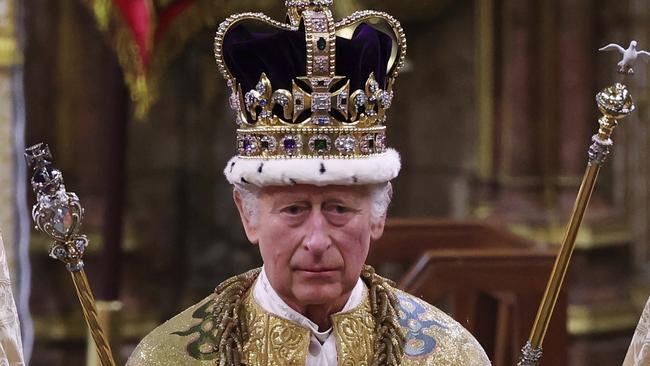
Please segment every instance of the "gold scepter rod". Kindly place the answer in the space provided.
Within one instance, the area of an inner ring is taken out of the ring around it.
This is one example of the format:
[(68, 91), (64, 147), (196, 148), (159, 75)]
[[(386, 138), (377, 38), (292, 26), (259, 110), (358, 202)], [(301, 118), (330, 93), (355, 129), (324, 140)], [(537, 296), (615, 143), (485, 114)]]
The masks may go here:
[(37, 201), (32, 210), (32, 216), (37, 228), (54, 240), (49, 253), (51, 257), (66, 263), (66, 269), (70, 272), (82, 309), (84, 317), (96, 346), (97, 352), (102, 366), (116, 366), (110, 346), (99, 322), (93, 294), (84, 270), (84, 263), (82, 258), (88, 243), (87, 237), (78, 233), (84, 211), (76, 194), (72, 192), (67, 192), (63, 180), (63, 176), (61, 171), (53, 167), (51, 154), (49, 148), (46, 144), (40, 143), (26, 149), (25, 156), (27, 163), (33, 170), (33, 175), (31, 181), (32, 187), (37, 197)]
[(619, 120), (625, 117), (634, 111), (635, 107), (630, 94), (624, 84), (617, 83), (598, 93), (596, 97), (597, 104), (602, 116), (598, 122), (600, 126), (597, 134), (592, 137), (592, 144), (589, 148), (588, 155), (588, 164), (572, 212), (559, 253), (557, 257), (543, 297), (538, 309), (537, 315), (529, 337), (527, 343), (523, 346), (517, 366), (537, 366), (542, 357), (542, 344), (569, 265), (570, 259), (573, 252), (578, 231), (595, 185), (600, 168), (605, 162), (613, 143), (611, 135)]

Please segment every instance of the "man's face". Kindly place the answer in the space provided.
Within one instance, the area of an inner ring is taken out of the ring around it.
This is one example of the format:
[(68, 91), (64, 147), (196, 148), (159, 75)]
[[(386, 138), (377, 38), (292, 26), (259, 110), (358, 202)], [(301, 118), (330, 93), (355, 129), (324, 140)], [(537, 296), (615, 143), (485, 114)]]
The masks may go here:
[(298, 185), (289, 187), (264, 187), (259, 196), (255, 217), (250, 217), (242, 209), (241, 197), (235, 192), (235, 200), (242, 215), (242, 220), (248, 237), (251, 242), (259, 245), (266, 272), (272, 286), (287, 303), (299, 311), (310, 305), (332, 305), (339, 308), (344, 305), (359, 276), (368, 253), (370, 242), (379, 238), (382, 234), (385, 217), (373, 218), (371, 211), (371, 197), (366, 187), (325, 186)]

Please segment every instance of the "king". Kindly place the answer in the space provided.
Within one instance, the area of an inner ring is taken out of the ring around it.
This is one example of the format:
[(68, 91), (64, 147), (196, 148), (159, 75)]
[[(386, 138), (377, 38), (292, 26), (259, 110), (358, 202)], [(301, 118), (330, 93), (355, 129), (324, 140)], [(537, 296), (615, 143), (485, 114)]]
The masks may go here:
[(393, 86), (406, 56), (406, 38), (398, 21), (383, 12), (360, 11), (335, 22), (329, 8), (333, 0), (287, 0), (287, 23), (278, 22), (258, 13), (235, 14), (219, 25), (215, 40), (216, 62), (232, 93), (230, 103), (235, 115), (238, 154), (229, 161), (223, 173), (233, 186), (233, 198), (249, 241), (259, 249), (264, 265), (218, 284), (214, 293), (155, 329), (139, 343), (126, 365), (247, 365), (251, 366), (328, 365), (490, 365), (485, 352), (468, 331), (442, 311), (420, 299), (399, 290), (365, 263), (371, 243), (382, 236), (388, 206), (392, 198), (391, 180), (398, 175), (401, 165), (398, 153), (387, 146), (386, 132), (388, 124), (386, 114), (393, 99)]

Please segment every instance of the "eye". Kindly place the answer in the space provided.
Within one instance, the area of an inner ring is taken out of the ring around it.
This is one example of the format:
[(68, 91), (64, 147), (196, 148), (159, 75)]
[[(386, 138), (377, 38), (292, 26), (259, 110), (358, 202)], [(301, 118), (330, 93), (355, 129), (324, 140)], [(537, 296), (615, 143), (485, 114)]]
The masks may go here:
[(334, 205), (334, 211), (339, 214), (343, 214), (351, 211), (349, 208), (342, 205)]
[(325, 206), (325, 211), (339, 215), (344, 215), (355, 211), (354, 209), (343, 204), (337, 203), (333, 203)]
[(291, 205), (284, 207), (282, 210), (283, 213), (293, 216), (299, 215), (307, 210), (307, 207), (299, 205)]

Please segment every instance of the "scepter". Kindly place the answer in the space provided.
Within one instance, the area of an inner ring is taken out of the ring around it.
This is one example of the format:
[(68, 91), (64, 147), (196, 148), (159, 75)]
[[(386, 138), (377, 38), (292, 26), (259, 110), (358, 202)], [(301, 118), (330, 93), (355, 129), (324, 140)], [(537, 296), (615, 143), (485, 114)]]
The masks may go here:
[[(541, 302), (528, 340), (521, 350), (520, 358), (516, 366), (537, 366), (542, 357), (542, 344), (570, 262), (579, 228), (595, 185), (600, 168), (604, 164), (613, 144), (611, 137), (614, 128), (618, 125), (618, 121), (633, 112), (635, 108), (631, 95), (624, 84), (616, 83), (599, 92), (596, 97), (597, 106), (602, 115), (598, 120), (599, 130), (592, 138), (592, 142), (588, 151), (588, 162), (558, 256), (557, 257)], [(630, 48), (626, 50), (619, 46), (613, 48), (623, 53), (623, 59), (619, 64), (618, 72), (625, 75), (633, 75), (632, 63), (642, 51), (636, 52), (636, 42), (632, 41)], [(603, 51), (612, 49), (612, 44), (599, 49)]]
[(84, 317), (96, 346), (97, 353), (102, 366), (115, 366), (110, 346), (98, 320), (94, 297), (84, 270), (83, 255), (88, 244), (86, 235), (78, 234), (84, 211), (76, 194), (72, 192), (67, 192), (64, 184), (62, 172), (52, 166), (52, 156), (48, 146), (42, 142), (26, 149), (25, 156), (27, 163), (33, 170), (33, 175), (31, 179), (32, 188), (36, 194), (37, 201), (32, 210), (32, 217), (38, 229), (54, 240), (50, 248), (49, 255), (53, 258), (61, 261), (66, 264), (66, 269), (70, 272), (82, 309)]

